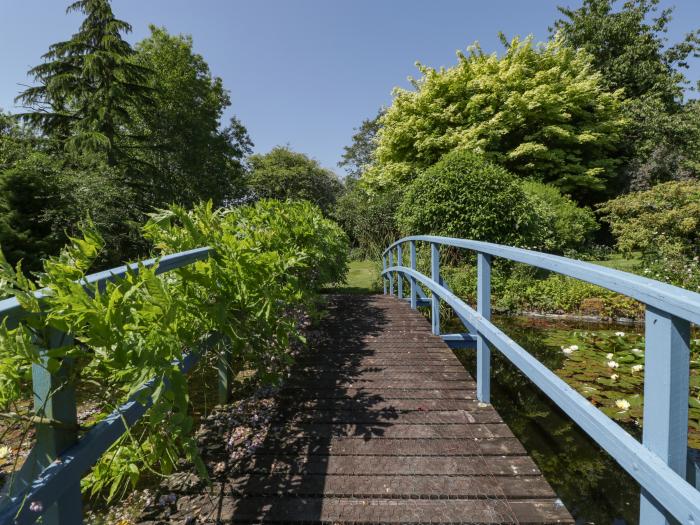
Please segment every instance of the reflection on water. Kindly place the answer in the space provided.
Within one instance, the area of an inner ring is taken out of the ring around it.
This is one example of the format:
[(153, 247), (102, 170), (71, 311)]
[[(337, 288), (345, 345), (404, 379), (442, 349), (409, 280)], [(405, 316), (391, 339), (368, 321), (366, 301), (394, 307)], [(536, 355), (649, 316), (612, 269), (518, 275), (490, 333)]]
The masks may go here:
[[(617, 524), (632, 524), (638, 522), (640, 488), (638, 484), (606, 453), (514, 366), (497, 352), (493, 351), (492, 403), (541, 469), (553, 488), (576, 519), (576, 523)], [(617, 330), (616, 325), (608, 324), (600, 326), (506, 317), (495, 318), (494, 323), (550, 369), (555, 370), (562, 365), (564, 356), (559, 346), (547, 343), (548, 333), (552, 330), (570, 329)], [(475, 374), (476, 362), (474, 350), (455, 351), (470, 373)], [(627, 326), (623, 329), (629, 333), (631, 327)]]

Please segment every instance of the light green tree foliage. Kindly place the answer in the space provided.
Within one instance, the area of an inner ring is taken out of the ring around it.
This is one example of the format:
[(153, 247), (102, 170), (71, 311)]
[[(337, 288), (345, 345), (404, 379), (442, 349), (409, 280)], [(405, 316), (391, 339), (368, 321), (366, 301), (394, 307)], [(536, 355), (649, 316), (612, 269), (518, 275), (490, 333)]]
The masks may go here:
[(599, 210), (605, 221), (609, 223), (620, 249), (626, 251), (637, 249), (643, 250), (646, 265), (652, 277), (666, 280), (695, 289), (700, 286), (700, 181), (675, 181), (657, 185), (648, 190), (626, 194), (603, 204)]
[[(156, 276), (156, 268), (142, 268), (107, 284), (104, 290), (75, 283), (89, 272), (105, 242), (91, 226), (69, 244), (58, 257), (46, 259), (40, 279), (31, 281), (0, 258), (0, 296), (16, 296), (25, 310), (34, 313), (15, 329), (0, 324), (0, 410), (7, 413), (11, 407), (20, 412), (18, 422), (27, 422), (30, 404), (16, 402), (32, 395), (28, 383), (32, 365), (39, 362), (42, 335), (50, 328), (70, 333), (78, 344), (54, 349), (44, 366), (54, 371), (65, 358), (74, 358), (74, 371), (69, 380), (97, 382), (101, 388), (95, 394), (100, 411), (96, 419), (102, 418), (153, 377), (156, 381), (149, 393), (155, 401), (135, 432), (127, 433), (103, 456), (85, 482), (87, 488), (113, 498), (136, 484), (142, 472), (171, 473), (181, 456), (201, 465), (192, 432), (193, 421), (188, 411), (188, 382), (173, 361), (182, 357), (183, 351), (197, 351), (206, 335), (217, 331), (229, 340), (233, 352), (229, 364), (234, 372), (243, 369), (255, 371), (253, 380), (266, 385), (278, 381), (291, 364), (290, 344), (303, 338), (294, 311), (314, 313), (317, 292), (323, 284), (343, 280), (346, 269), (347, 237), (335, 223), (324, 218), (319, 209), (306, 202), (288, 203), (262, 201), (253, 205), (214, 210), (209, 202), (189, 211), (177, 206), (155, 213), (143, 231), (157, 248), (157, 256), (206, 245), (215, 250), (210, 258), (164, 275)], [(49, 289), (41, 306), (31, 292), (41, 287)], [(209, 355), (214, 362), (218, 355), (215, 347)]]
[(324, 212), (328, 212), (342, 190), (342, 185), (337, 176), (331, 171), (322, 167), (317, 161), (302, 153), (295, 152), (287, 147), (277, 146), (266, 154), (258, 154), (248, 157), (251, 170), (248, 181), (250, 188), (257, 197), (264, 198), (303, 200), (307, 200), (319, 206)]
[(220, 78), (212, 76), (208, 65), (202, 56), (194, 52), (191, 36), (170, 35), (165, 29), (151, 26), (151, 35), (137, 44), (134, 60), (141, 67), (155, 72), (151, 78), (155, 110), (147, 112), (134, 111), (129, 126), (133, 135), (146, 138), (146, 145), (136, 151), (150, 184), (140, 190), (147, 205), (161, 206), (173, 202), (190, 205), (201, 200), (212, 199), (218, 206), (228, 199), (238, 197), (243, 193), (244, 177), (242, 158), (251, 152), (252, 144), (245, 129), (234, 117), (227, 128), (219, 129), (223, 111), (231, 105), (229, 94)]
[(522, 40), (516, 38), (509, 43), (503, 56), (485, 54), (478, 45), (472, 46), (467, 54), (459, 53), (457, 66), (439, 70), (419, 65), (422, 77), (414, 82), (415, 90), (397, 89), (391, 106), (381, 120), (375, 164), (365, 175), (364, 180), (376, 186), (409, 183), (420, 170), (432, 165), (445, 153), (457, 148), (477, 151), (518, 175), (553, 184), (582, 202), (599, 200), (616, 174), (615, 148), (624, 125), (619, 109), (620, 94), (604, 91), (601, 74), (594, 72), (589, 54), (568, 48), (558, 39), (537, 46), (530, 38)]
[(588, 208), (580, 207), (568, 196), (564, 195), (555, 187), (542, 183), (528, 180), (522, 183), (522, 187), (529, 202), (535, 218), (532, 233), (533, 237), (531, 243), (539, 249), (549, 252), (562, 253), (568, 249), (578, 249), (584, 246), (592, 237), (598, 226), (594, 213)]
[(346, 180), (345, 190), (339, 198), (333, 208), (332, 215), (348, 234), (355, 250), (354, 256), (377, 260), (386, 247), (400, 236), (396, 224), (395, 211), (401, 199), (401, 194), (397, 191), (370, 192), (357, 180)]
[(397, 213), (398, 223), (403, 234), (432, 234), (522, 246), (531, 246), (534, 217), (532, 208), (518, 179), (505, 169), (475, 153), (464, 150), (456, 150), (447, 154), (438, 162), (418, 175), (405, 192)]

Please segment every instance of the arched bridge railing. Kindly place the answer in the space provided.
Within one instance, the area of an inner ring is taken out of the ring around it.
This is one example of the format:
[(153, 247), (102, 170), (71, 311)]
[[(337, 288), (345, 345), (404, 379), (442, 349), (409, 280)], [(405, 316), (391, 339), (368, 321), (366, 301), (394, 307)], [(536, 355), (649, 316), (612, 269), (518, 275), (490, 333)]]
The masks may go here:
[[(118, 439), (145, 414), (152, 404), (152, 394), (156, 385), (155, 378), (147, 382), (124, 403), (108, 416), (88, 430), (81, 438), (78, 434), (77, 409), (74, 388), (65, 381), (67, 371), (63, 365), (57, 373), (51, 373), (43, 366), (33, 366), (32, 381), (37, 428), (35, 444), (20, 470), (11, 474), (0, 492), (0, 525), (29, 525), (41, 518), (44, 525), (77, 525), (83, 523), (80, 484), (81, 478)], [(125, 276), (129, 271), (136, 272), (142, 267), (151, 267), (157, 264), (156, 273), (161, 274), (208, 258), (212, 249), (205, 247), (115, 268), (90, 275), (79, 282), (89, 290), (102, 290), (109, 282)], [(185, 374), (191, 370), (205, 351), (215, 345), (220, 339), (217, 334), (202, 334), (201, 347), (183, 355), (176, 364)], [(15, 325), (26, 315), (16, 298), (0, 300), (0, 321), (5, 320), (9, 326)], [(224, 351), (219, 364), (219, 397), (222, 402), (228, 395), (230, 382), (228, 356)], [(51, 343), (63, 347), (69, 335), (56, 333), (51, 336)], [(34, 295), (40, 300), (45, 296), (40, 289)]]
[[(690, 323), (700, 324), (700, 294), (643, 277), (585, 262), (523, 249), (483, 242), (435, 236), (409, 236), (394, 243), (382, 254), (384, 293), (396, 294), (404, 300), (404, 278), (411, 284), (407, 299), (413, 308), (419, 305), (432, 306), (432, 331), (440, 336), (440, 303), (444, 302), (451, 307), (467, 329), (466, 333), (441, 335), (453, 347), (477, 347), (477, 398), (483, 402), (490, 402), (490, 347), (497, 349), (548, 396), (622, 466), (642, 487), (640, 522), (645, 525), (673, 523), (673, 518), (684, 524), (700, 525), (700, 492), (686, 480), (687, 464)], [(594, 284), (636, 299), (645, 305), (645, 372), (642, 444), (541, 363), (490, 321), (491, 267), (494, 256), (544, 269)], [(477, 253), (477, 304), (475, 310), (454, 294), (440, 276), (440, 246), (467, 249)], [(431, 253), (430, 277), (416, 270), (416, 246), (418, 242), (429, 244)], [(403, 266), (405, 244), (409, 249), (409, 266)], [(431, 291), (428, 298), (419, 284)]]

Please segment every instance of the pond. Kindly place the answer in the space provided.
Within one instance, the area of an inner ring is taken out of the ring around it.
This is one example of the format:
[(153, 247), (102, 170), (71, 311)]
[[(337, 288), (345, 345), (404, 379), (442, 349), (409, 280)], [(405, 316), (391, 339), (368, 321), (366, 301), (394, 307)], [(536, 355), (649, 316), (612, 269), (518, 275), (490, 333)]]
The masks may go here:
[[(492, 403), (538, 465), (555, 491), (580, 524), (638, 524), (640, 487), (622, 468), (514, 366), (498, 352), (493, 351)], [(500, 316), (494, 318), (494, 323), (535, 357), (585, 395), (636, 437), (641, 438), (641, 401), (643, 372), (637, 363), (643, 361), (643, 326), (586, 323), (533, 318)], [(475, 351), (458, 349), (457, 355), (473, 376), (476, 368)], [(691, 427), (691, 443), (699, 438), (696, 429)], [(694, 368), (691, 383), (697, 387), (697, 376)], [(447, 326), (450, 331), (459, 331), (459, 326)]]

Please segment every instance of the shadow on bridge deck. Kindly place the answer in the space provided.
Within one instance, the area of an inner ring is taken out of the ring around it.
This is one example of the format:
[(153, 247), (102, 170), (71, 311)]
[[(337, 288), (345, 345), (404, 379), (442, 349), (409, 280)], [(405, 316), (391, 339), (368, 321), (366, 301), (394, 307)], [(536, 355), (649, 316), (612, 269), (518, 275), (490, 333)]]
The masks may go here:
[(433, 335), (427, 320), (399, 300), (385, 296), (329, 295), (328, 316), (323, 322), (321, 342), (297, 364), (289, 382), (280, 393), (279, 410), (262, 446), (220, 485), (216, 509), (207, 520), (223, 523), (466, 523), (572, 523), (572, 519), (523, 448), (492, 407), (476, 402), (474, 381), (440, 338)]

